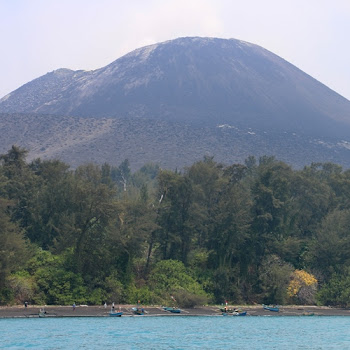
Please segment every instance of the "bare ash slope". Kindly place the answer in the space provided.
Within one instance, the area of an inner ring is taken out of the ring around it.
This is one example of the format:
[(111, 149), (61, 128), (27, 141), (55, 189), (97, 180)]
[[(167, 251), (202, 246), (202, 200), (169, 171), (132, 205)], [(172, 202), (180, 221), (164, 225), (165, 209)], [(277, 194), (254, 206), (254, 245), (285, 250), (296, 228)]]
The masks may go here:
[(275, 155), (279, 159), (297, 167), (301, 167), (312, 162), (334, 162), (350, 169), (350, 143), (333, 141), (326, 142), (318, 138), (305, 136), (301, 134), (271, 131), (267, 132), (251, 128), (245, 129), (233, 128), (228, 125), (210, 126), (195, 126), (188, 124), (160, 120), (141, 118), (101, 118), (59, 117), (50, 115), (0, 114), (0, 153), (6, 153), (14, 143), (29, 150), (28, 161), (35, 158), (48, 159), (59, 159), (75, 167), (84, 163), (91, 162), (98, 164), (108, 163), (112, 165), (118, 165), (125, 159), (129, 159), (132, 169), (137, 170), (146, 163), (158, 163), (161, 167), (171, 169), (180, 169), (202, 159), (204, 155), (213, 156), (216, 161), (226, 164), (241, 163), (249, 156)]

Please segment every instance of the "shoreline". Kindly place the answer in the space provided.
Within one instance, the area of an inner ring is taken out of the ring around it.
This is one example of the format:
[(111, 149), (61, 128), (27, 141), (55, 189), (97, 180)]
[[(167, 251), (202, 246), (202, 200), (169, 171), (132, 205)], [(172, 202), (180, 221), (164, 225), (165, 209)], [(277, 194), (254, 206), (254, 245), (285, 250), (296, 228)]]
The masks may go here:
[[(77, 305), (74, 311), (72, 306), (56, 306), (52, 305), (46, 306), (28, 305), (27, 309), (23, 305), (19, 306), (6, 306), (0, 307), (0, 318), (32, 318), (39, 317), (39, 311), (44, 308), (46, 312), (44, 317), (109, 317), (109, 313), (112, 308), (109, 304), (106, 309), (103, 305), (97, 306)], [(295, 305), (279, 307), (279, 312), (264, 310), (262, 305), (246, 305), (242, 306), (228, 306), (228, 309), (238, 308), (243, 311), (246, 311), (248, 316), (350, 316), (350, 309), (319, 306), (303, 306)], [(162, 306), (144, 306), (145, 313), (142, 317), (153, 316), (177, 317), (182, 316), (222, 316), (220, 309), (224, 306), (201, 306), (193, 308), (181, 308), (181, 313), (171, 313), (163, 309)], [(133, 316), (140, 317), (134, 314), (132, 308), (136, 305), (120, 305), (120, 308), (123, 313), (123, 317), (128, 316)], [(119, 305), (116, 305), (115, 310), (119, 312)]]

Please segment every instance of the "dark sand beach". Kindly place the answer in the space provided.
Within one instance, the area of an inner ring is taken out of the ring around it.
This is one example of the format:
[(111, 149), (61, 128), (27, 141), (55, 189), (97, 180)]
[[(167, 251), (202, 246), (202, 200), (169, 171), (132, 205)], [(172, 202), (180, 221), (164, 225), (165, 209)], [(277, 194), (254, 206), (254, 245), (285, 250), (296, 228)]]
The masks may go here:
[[(104, 306), (95, 306), (77, 305), (74, 311), (72, 306), (38, 306), (28, 305), (28, 307), (20, 306), (16, 306), (0, 307), (0, 318), (24, 318), (39, 317), (39, 311), (44, 308), (46, 317), (108, 317), (112, 306), (108, 305), (106, 309)], [(280, 306), (279, 312), (268, 311), (263, 309), (262, 305), (255, 305), (253, 306), (229, 306), (229, 309), (238, 308), (243, 311), (247, 311), (247, 315), (254, 316), (308, 316), (312, 315), (319, 316), (350, 316), (350, 310), (348, 309), (326, 307), (306, 306)], [(135, 305), (120, 305), (120, 308), (123, 312), (123, 316), (133, 316), (137, 317), (154, 316), (169, 316), (173, 317), (184, 316), (221, 316), (220, 306), (204, 306), (188, 309), (181, 309), (181, 314), (176, 314), (166, 311), (160, 306), (144, 306), (145, 316), (136, 316), (131, 308)], [(119, 312), (119, 304), (114, 308)]]

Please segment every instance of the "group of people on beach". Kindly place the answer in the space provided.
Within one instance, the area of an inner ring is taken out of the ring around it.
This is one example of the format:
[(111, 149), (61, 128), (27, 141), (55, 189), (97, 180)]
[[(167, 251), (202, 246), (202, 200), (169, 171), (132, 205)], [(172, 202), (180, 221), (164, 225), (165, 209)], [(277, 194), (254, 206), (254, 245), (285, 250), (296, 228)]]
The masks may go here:
[[(114, 302), (113, 301), (111, 308), (114, 312), (115, 306)], [(107, 308), (107, 304), (105, 301), (104, 306), (105, 310)]]
[[(115, 303), (113, 302), (111, 306), (111, 311), (113, 311), (114, 313), (115, 309)], [(76, 309), (76, 305), (75, 301), (72, 305), (72, 310), (75, 311)], [(24, 303), (24, 307), (26, 308), (28, 307), (28, 303), (26, 300)], [(107, 308), (107, 304), (105, 301), (104, 306), (105, 310)], [(119, 309), (120, 310), (121, 310), (120, 306)]]

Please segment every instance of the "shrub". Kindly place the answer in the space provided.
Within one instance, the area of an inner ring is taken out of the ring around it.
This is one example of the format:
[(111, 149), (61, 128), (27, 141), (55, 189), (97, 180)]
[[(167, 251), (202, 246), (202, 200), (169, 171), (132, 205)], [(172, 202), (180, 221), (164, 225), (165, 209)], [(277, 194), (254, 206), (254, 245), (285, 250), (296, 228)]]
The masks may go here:
[(118, 304), (123, 302), (123, 287), (122, 283), (118, 280), (117, 280), (116, 276), (108, 276), (105, 281), (106, 299), (108, 303), (110, 303), (114, 302)]
[(149, 288), (148, 286), (145, 286), (138, 288), (133, 284), (131, 284), (125, 288), (123, 301), (130, 304), (135, 304), (139, 301), (143, 304), (148, 304), (148, 305), (157, 303), (160, 301), (159, 300)]
[(262, 302), (269, 304), (282, 304), (286, 302), (287, 296), (287, 289), (293, 269), (291, 265), (282, 260), (281, 258), (276, 255), (270, 255), (265, 258), (259, 269), (260, 285), (262, 292)]
[(14, 294), (12, 289), (10, 288), (5, 287), (0, 290), (0, 305), (14, 304)]
[(9, 287), (12, 291), (13, 298), (15, 303), (24, 303), (25, 301), (32, 302), (37, 288), (37, 286), (33, 278), (28, 273), (24, 272), (19, 272), (12, 275), (7, 278), (7, 283)]
[(177, 305), (184, 308), (192, 308), (198, 305), (203, 305), (208, 303), (208, 297), (205, 295), (200, 295), (191, 293), (185, 290), (178, 290), (173, 293), (174, 300)]
[(346, 275), (337, 274), (333, 274), (329, 282), (323, 286), (317, 295), (317, 300), (318, 304), (324, 305), (328, 305), (344, 307), (350, 307), (350, 269)]
[(95, 288), (89, 295), (87, 298), (87, 303), (91, 305), (99, 305), (103, 303), (106, 299), (106, 292), (100, 288)]
[(191, 276), (182, 262), (174, 260), (163, 260), (156, 264), (150, 275), (149, 284), (150, 288), (153, 290), (156, 301), (160, 303), (166, 303), (170, 301), (170, 296), (176, 292), (183, 291), (178, 295), (183, 296), (184, 304), (186, 299), (192, 299), (196, 296), (201, 297), (205, 300), (207, 296), (201, 285)]
[(311, 274), (303, 270), (295, 270), (292, 275), (287, 289), (287, 293), (290, 299), (293, 303), (302, 304), (315, 304), (315, 297), (317, 290), (317, 285), (318, 283), (316, 278)]

